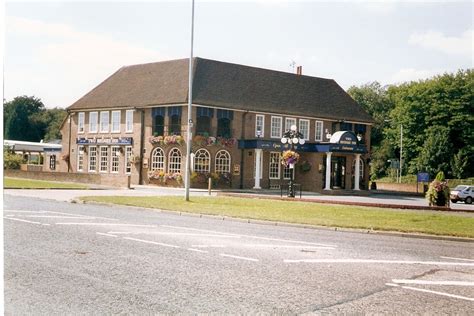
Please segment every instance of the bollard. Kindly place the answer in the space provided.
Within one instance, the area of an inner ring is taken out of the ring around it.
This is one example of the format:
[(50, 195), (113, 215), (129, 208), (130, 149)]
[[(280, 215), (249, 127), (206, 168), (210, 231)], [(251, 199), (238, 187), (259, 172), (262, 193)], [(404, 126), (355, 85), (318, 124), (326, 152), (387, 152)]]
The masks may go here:
[(131, 175), (128, 175), (127, 180), (127, 188), (130, 189), (131, 187)]
[(211, 178), (208, 178), (208, 194), (211, 195), (212, 180)]

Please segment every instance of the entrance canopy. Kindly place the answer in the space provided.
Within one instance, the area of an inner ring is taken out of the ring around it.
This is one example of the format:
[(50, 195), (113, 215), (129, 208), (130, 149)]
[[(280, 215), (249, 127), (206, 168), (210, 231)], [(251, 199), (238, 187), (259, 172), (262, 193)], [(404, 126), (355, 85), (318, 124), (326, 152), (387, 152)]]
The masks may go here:
[[(332, 152), (353, 153), (357, 153), (362, 154), (367, 153), (367, 148), (363, 145), (357, 143), (357, 140), (355, 144), (333, 143), (306, 143), (303, 145), (294, 145), (295, 150), (301, 152)], [(238, 145), (238, 149), (262, 149), (276, 151), (282, 151), (290, 149), (291, 145), (287, 144), (283, 144), (279, 141), (265, 140), (253, 139), (255, 140), (239, 140)]]

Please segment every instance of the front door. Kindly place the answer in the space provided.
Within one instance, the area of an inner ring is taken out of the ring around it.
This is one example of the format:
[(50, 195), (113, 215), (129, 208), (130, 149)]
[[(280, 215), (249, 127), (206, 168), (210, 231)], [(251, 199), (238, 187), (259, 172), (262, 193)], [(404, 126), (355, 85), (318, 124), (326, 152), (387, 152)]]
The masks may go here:
[(345, 184), (346, 162), (346, 158), (344, 157), (332, 157), (331, 162), (331, 187), (334, 189), (345, 189)]

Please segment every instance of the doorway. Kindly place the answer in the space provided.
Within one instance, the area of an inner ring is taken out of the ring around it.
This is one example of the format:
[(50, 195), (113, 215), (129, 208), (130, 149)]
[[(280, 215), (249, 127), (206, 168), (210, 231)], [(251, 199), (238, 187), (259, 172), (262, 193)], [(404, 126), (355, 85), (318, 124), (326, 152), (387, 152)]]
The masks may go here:
[(346, 162), (346, 158), (344, 157), (332, 157), (331, 162), (331, 187), (334, 189), (345, 189), (345, 184)]

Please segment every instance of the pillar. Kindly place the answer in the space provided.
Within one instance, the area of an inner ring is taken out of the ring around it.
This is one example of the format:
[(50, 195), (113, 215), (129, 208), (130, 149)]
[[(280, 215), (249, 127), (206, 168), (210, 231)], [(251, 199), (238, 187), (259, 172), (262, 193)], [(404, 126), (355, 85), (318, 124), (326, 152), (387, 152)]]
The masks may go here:
[(262, 153), (262, 149), (255, 149), (255, 165), (256, 163), (255, 170), (255, 183), (253, 188), (256, 189), (261, 189), (260, 183), (261, 165)]
[(355, 183), (354, 184), (354, 190), (360, 190), (359, 186), (360, 178), (360, 158), (361, 154), (355, 154), (355, 169), (354, 174), (355, 172), (354, 179)]
[(324, 190), (331, 190), (330, 184), (331, 178), (331, 158), (332, 154), (331, 152), (327, 152), (326, 163), (326, 173), (325, 182), (325, 186)]

